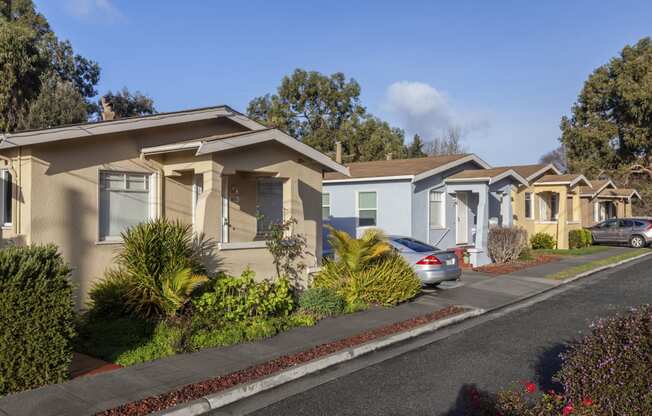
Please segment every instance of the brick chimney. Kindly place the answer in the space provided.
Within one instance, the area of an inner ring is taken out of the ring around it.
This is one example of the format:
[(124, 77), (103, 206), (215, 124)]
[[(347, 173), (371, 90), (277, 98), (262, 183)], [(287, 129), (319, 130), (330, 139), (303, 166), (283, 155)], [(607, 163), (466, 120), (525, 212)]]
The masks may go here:
[(339, 140), (335, 143), (336, 147), (335, 156), (335, 161), (340, 164), (342, 163), (342, 144)]
[(111, 104), (104, 98), (106, 97), (102, 97), (101, 100), (102, 109), (101, 116), (103, 121), (111, 121), (115, 119), (116, 119), (116, 114), (112, 110)]

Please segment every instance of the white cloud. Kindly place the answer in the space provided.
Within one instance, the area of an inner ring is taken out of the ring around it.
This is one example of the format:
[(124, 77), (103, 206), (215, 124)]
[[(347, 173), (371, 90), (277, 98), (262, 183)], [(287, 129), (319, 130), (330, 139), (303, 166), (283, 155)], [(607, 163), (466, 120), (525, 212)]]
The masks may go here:
[(112, 21), (123, 16), (110, 0), (65, 0), (65, 8), (67, 12), (76, 17), (82, 19), (92, 19), (101, 18)]
[(446, 94), (426, 83), (406, 81), (400, 81), (392, 84), (387, 88), (384, 109), (393, 114), (405, 130), (410, 134), (418, 133), (426, 140), (438, 135), (443, 131), (453, 127), (461, 128), (464, 133), (483, 131), (485, 134), (490, 125), (488, 114), (475, 114), (467, 112), (462, 113), (454, 108), (450, 103)]

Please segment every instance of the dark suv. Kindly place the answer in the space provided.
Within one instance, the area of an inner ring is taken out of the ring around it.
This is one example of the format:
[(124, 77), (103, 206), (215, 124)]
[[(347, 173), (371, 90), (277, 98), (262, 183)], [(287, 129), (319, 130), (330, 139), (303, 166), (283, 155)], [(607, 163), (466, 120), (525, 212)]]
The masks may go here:
[(597, 243), (628, 243), (631, 247), (640, 248), (644, 247), (652, 242), (652, 219), (648, 218), (623, 218), (615, 219), (606, 220), (588, 228), (592, 232), (593, 241)]

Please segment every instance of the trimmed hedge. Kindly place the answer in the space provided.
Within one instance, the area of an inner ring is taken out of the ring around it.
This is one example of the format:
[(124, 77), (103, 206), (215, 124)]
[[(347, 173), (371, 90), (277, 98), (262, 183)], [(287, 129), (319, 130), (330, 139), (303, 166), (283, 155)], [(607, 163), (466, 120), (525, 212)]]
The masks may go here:
[(580, 229), (574, 230), (569, 231), (569, 248), (572, 249), (587, 247), (592, 245), (592, 235), (590, 231), (585, 229)]
[(530, 244), (533, 249), (554, 249), (556, 245), (555, 239), (552, 235), (542, 232), (540, 232), (533, 235), (530, 239)]
[(72, 356), (72, 342), (75, 335), (74, 324), (75, 315), (71, 284), (69, 278), (71, 268), (66, 264), (54, 245), (47, 246), (11, 247), (0, 250), (0, 340), (0, 395), (38, 387), (47, 384), (62, 382), (67, 378)]

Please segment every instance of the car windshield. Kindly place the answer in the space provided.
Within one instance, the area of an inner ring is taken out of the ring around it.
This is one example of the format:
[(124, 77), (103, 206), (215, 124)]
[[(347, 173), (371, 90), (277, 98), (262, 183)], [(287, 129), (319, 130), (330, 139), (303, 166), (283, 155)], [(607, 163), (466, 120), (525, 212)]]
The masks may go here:
[(415, 252), (429, 252), (439, 250), (435, 247), (427, 244), (411, 238), (392, 238), (391, 240), (395, 243), (402, 246), (407, 248)]

